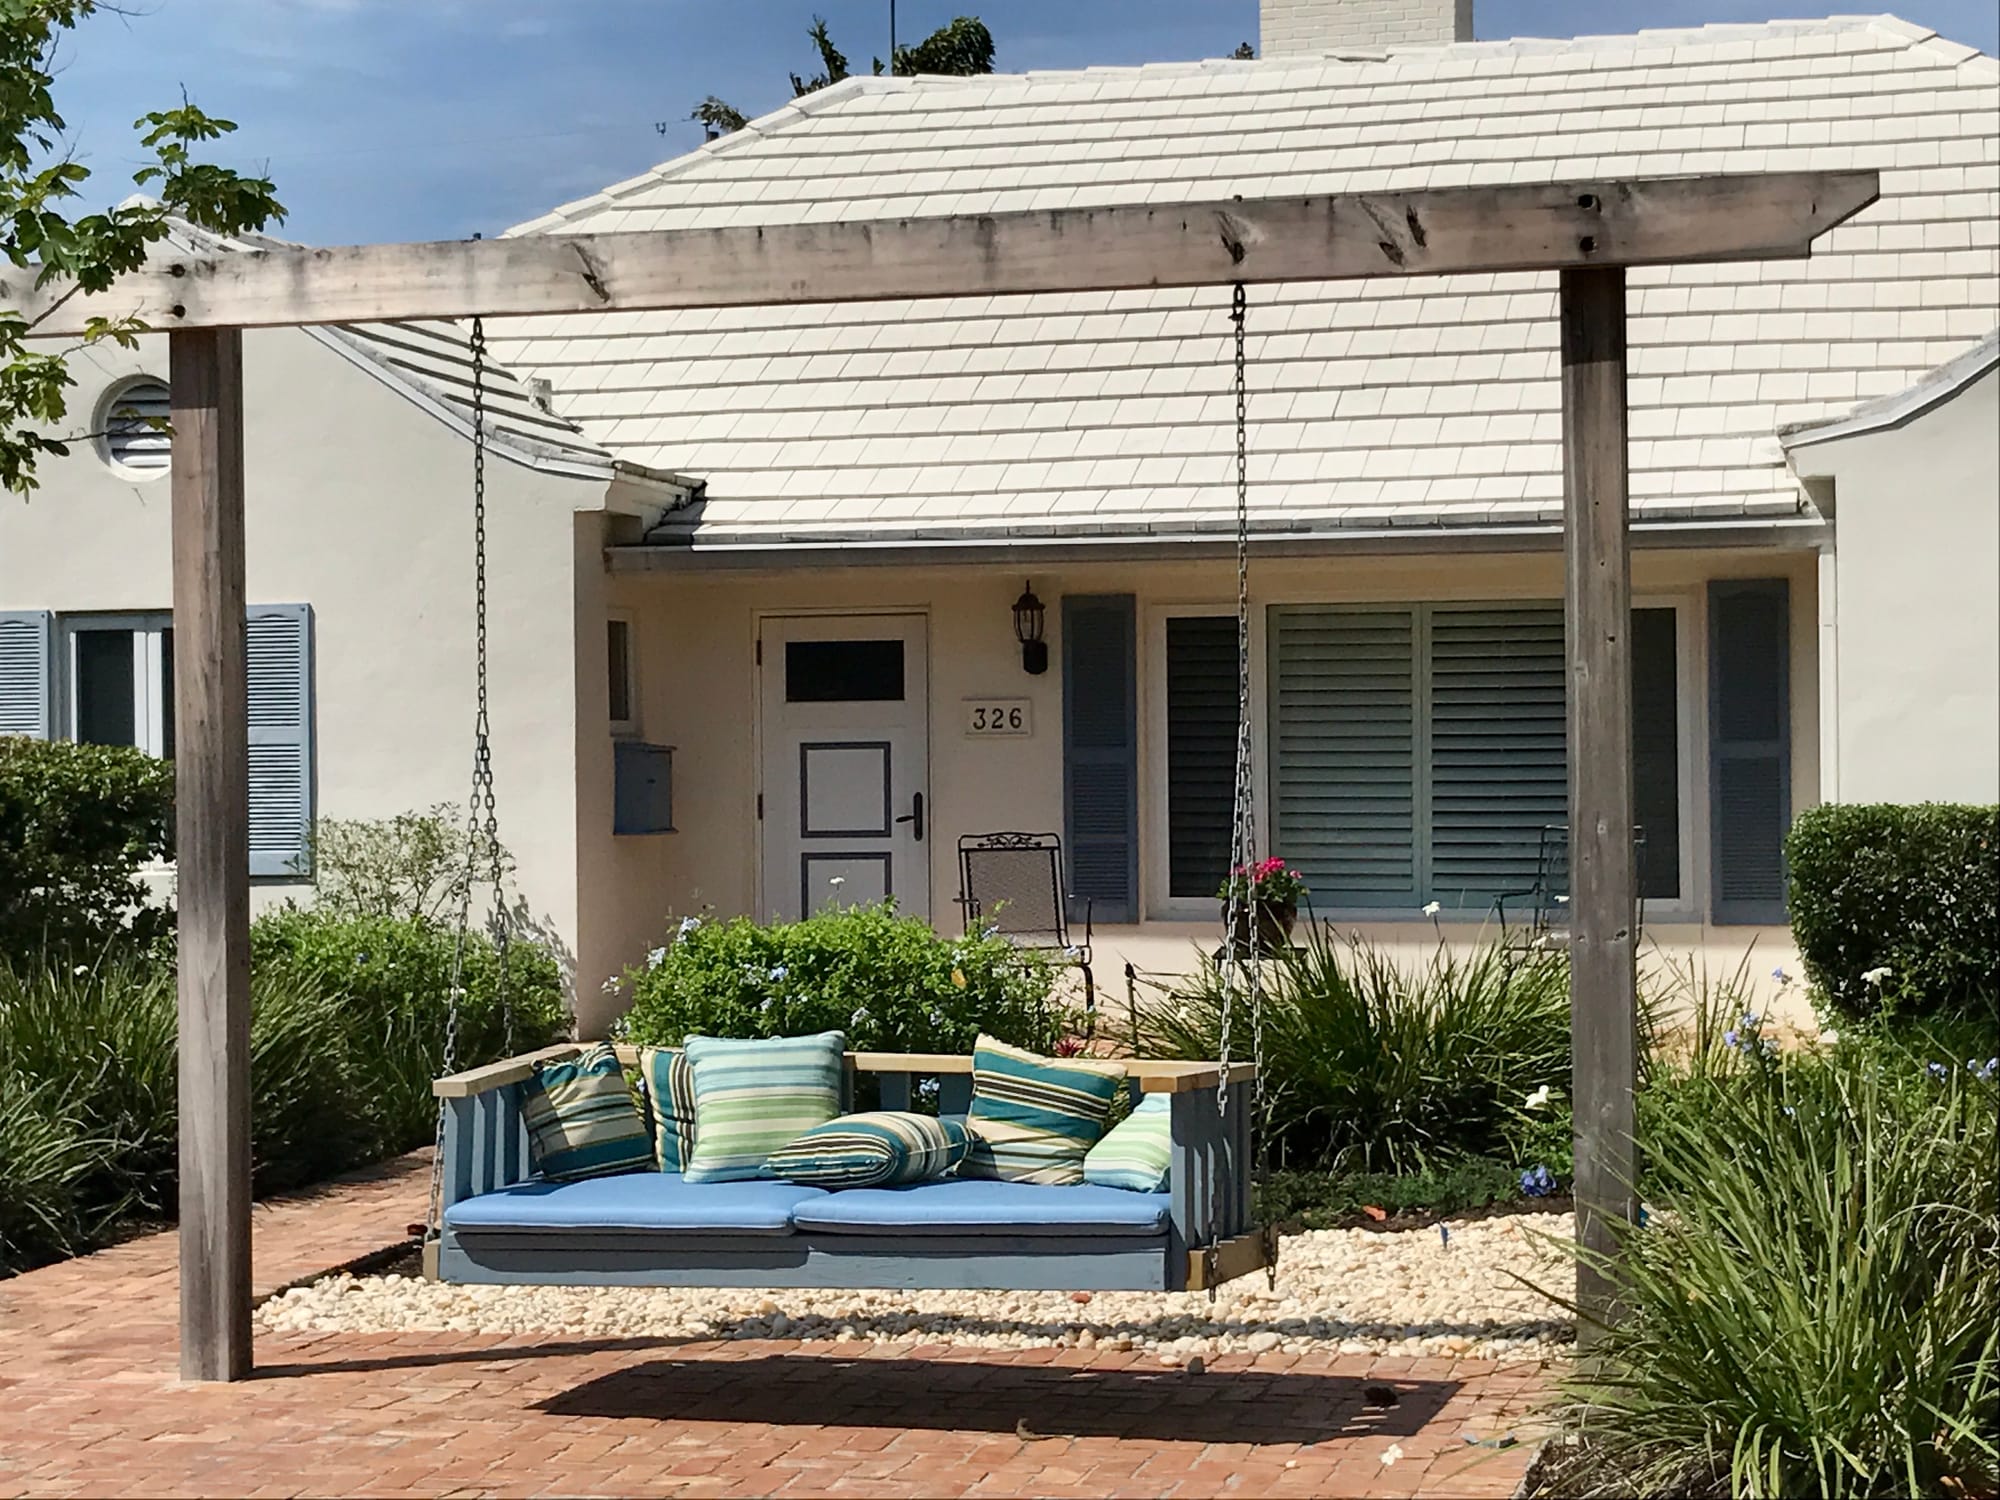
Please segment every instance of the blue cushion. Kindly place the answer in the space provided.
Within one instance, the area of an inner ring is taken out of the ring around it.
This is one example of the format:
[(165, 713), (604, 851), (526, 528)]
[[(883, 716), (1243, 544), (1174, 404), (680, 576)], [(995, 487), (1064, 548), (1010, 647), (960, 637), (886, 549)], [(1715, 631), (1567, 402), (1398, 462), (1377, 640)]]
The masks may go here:
[(677, 1174), (644, 1171), (563, 1183), (534, 1182), (521, 1184), (457, 1202), (445, 1213), (446, 1224), (460, 1231), (509, 1230), (651, 1230), (667, 1232), (787, 1235), (793, 1232), (792, 1211), (801, 1202), (827, 1196), (821, 1189), (777, 1181), (689, 1184)]
[(1169, 1195), (1083, 1185), (1061, 1186), (987, 1180), (943, 1179), (891, 1188), (847, 1190), (799, 1202), (793, 1213), (799, 1231), (918, 1236), (1152, 1236), (1167, 1232)]

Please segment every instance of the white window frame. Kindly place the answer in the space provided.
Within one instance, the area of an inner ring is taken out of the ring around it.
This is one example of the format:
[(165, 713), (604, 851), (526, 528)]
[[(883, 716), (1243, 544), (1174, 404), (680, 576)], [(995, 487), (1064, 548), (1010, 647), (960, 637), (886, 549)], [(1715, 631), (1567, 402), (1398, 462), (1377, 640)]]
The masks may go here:
[[(634, 612), (622, 608), (607, 611), (605, 647), (606, 653), (607, 715), (610, 735), (620, 738), (635, 738), (640, 736), (642, 719), (641, 678), (638, 647), (638, 629)], [(623, 625), (626, 642), (625, 667), (625, 693), (630, 715), (622, 719), (611, 716), (612, 705), (609, 691), (610, 673), (610, 630), (613, 625)]]
[[(1679, 896), (1645, 902), (1645, 922), (1676, 924), (1701, 922), (1707, 875), (1702, 831), (1706, 825), (1705, 663), (1699, 647), (1706, 627), (1700, 588), (1634, 592), (1633, 609), (1669, 608), (1675, 612)], [(1142, 910), (1147, 921), (1202, 921), (1215, 917), (1214, 901), (1169, 897), (1166, 683), (1166, 620), (1177, 616), (1234, 616), (1233, 601), (1198, 601), (1144, 606), (1139, 683), (1143, 721), (1140, 751)], [(1253, 778), (1260, 840), (1269, 845), (1272, 797), (1269, 746), (1269, 665), (1266, 636), (1269, 608), (1290, 605), (1398, 609), (1444, 606), (1547, 607), (1553, 602), (1545, 595), (1494, 596), (1489, 591), (1445, 592), (1419, 600), (1292, 595), (1258, 600), (1252, 607), (1251, 635)], [(1315, 905), (1317, 916), (1334, 921), (1428, 922), (1419, 909)]]
[(80, 705), (78, 648), (81, 636), (96, 631), (127, 630), (133, 632), (133, 716), (136, 747), (155, 757), (164, 757), (167, 708), (162, 692), (165, 634), (172, 626), (171, 614), (162, 610), (126, 613), (66, 614), (59, 617), (59, 722), (62, 739), (77, 740)]
[[(1138, 674), (1141, 712), (1140, 781), (1141, 888), (1139, 909), (1152, 921), (1201, 921), (1215, 918), (1218, 907), (1214, 899), (1170, 896), (1170, 873), (1167, 734), (1167, 623), (1171, 618), (1236, 616), (1234, 600), (1154, 604), (1144, 609)], [(1261, 834), (1267, 834), (1268, 769), (1265, 751), (1268, 688), (1265, 669), (1265, 610), (1262, 602), (1252, 605), (1250, 643), (1253, 786)]]

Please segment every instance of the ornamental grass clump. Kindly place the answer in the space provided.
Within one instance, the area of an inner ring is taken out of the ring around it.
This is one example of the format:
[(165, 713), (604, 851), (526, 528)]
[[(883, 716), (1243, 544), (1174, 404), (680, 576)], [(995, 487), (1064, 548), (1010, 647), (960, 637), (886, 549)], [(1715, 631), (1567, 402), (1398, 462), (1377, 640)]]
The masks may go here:
[(1755, 1017), (1736, 1017), (1720, 1064), (1659, 1093), (1642, 1118), (1648, 1226), (1624, 1234), (1629, 1313), (1566, 1386), (1567, 1420), (1579, 1443), (1559, 1465), (1548, 1493), (1583, 1496), (1993, 1496), (2000, 1471), (2000, 1215), (1994, 1187), (1996, 1084), (1983, 1065), (1928, 1054), (1926, 1038), (1875, 1038), (1793, 1053), (1767, 1048)]
[[(1340, 937), (1312, 923), (1301, 946), (1265, 967), (1263, 1130), (1286, 1166), (1356, 1172), (1415, 1172), (1476, 1155), (1516, 1156), (1512, 1136), (1525, 1102), (1539, 1088), (1565, 1089), (1570, 1081), (1568, 965), (1559, 950), (1511, 951), (1495, 945), (1459, 950), (1441, 944), (1424, 959), (1406, 965), (1361, 939)], [(1212, 1059), (1220, 1046), (1223, 976), (1210, 962), (1168, 992), (1138, 995), (1133, 1026), (1139, 1053), (1151, 1056)], [(1239, 1057), (1251, 1050), (1251, 1018), (1238, 1008), (1231, 1048)]]

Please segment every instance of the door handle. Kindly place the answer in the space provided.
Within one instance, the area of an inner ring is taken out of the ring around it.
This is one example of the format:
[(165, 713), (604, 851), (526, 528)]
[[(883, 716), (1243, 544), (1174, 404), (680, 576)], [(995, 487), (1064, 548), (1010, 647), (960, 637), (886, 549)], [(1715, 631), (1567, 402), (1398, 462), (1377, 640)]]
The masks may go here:
[(896, 824), (913, 824), (913, 836), (916, 842), (923, 842), (925, 834), (925, 799), (923, 793), (918, 792), (913, 795), (911, 813), (893, 819)]

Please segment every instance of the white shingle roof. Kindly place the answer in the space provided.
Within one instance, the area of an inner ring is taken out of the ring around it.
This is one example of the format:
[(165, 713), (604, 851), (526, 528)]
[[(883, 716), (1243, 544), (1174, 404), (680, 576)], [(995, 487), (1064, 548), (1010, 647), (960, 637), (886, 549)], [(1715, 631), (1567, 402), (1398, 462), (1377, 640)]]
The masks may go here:
[[(1632, 488), (1638, 515), (1653, 520), (1788, 515), (1803, 504), (1775, 432), (1902, 388), (1989, 332), (2000, 318), (2000, 64), (1889, 16), (1544, 41), (1481, 42), (1353, 59), (1286, 59), (951, 79), (854, 79), (515, 232), (733, 225), (1598, 177), (1879, 168), (1882, 201), (1823, 238), (1812, 261), (1632, 271)], [(554, 384), (557, 410), (621, 458), (707, 477), (707, 502), (666, 524), (707, 540), (1201, 531), (1230, 524), (1233, 445), (1226, 290), (1208, 289), (553, 317), (495, 323), (495, 352)], [(1250, 321), (1253, 508), (1288, 527), (1540, 523), (1560, 515), (1554, 275), (1498, 274), (1253, 288)]]

